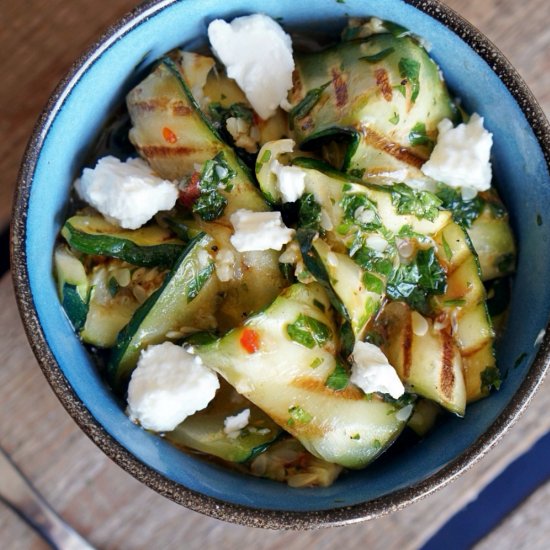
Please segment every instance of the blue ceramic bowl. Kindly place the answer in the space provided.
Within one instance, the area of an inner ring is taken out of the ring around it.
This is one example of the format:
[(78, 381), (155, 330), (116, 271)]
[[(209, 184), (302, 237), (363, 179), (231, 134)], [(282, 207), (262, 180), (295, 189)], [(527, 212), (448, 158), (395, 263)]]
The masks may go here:
[[(380, 515), (409, 503), (445, 484), (487, 452), (523, 410), (541, 380), (548, 365), (549, 339), (536, 339), (547, 324), (550, 308), (550, 180), (549, 176), (550, 136), (549, 124), (527, 87), (500, 52), (481, 34), (449, 9), (434, 1), (348, 0), (343, 5), (332, 0), (310, 0), (300, 3), (293, 0), (184, 0), (166, 0), (144, 4), (117, 24), (78, 61), (52, 97), (36, 127), (22, 167), (14, 212), (12, 263), (19, 306), (31, 344), (45, 375), (61, 401), (91, 439), (122, 467), (160, 493), (192, 509), (232, 522), (275, 528), (301, 528), (342, 524)], [(66, 210), (69, 189), (108, 114), (142, 74), (140, 70), (167, 51), (182, 44), (191, 49), (204, 43), (208, 21), (216, 17), (228, 19), (260, 10), (281, 19), (288, 30), (335, 32), (343, 27), (346, 16), (376, 16), (406, 26), (429, 41), (432, 55), (444, 71), (449, 86), (468, 110), (481, 113), (494, 136), (493, 165), (498, 188), (509, 209), (519, 248), (519, 263), (513, 291), (508, 329), (498, 348), (499, 365), (506, 379), (500, 391), (468, 408), (466, 419), (451, 418), (421, 443), (388, 460), (383, 459), (366, 469), (343, 476), (330, 488), (292, 489), (282, 484), (240, 475), (186, 455), (131, 423), (100, 376), (69, 323), (59, 303), (52, 273), (52, 250)], [(519, 366), (514, 364), (520, 355), (527, 354)]]

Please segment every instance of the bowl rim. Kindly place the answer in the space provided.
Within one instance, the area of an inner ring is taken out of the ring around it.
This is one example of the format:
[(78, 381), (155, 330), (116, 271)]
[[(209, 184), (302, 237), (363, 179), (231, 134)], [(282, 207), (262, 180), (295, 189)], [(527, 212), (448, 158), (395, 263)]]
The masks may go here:
[[(515, 395), (490, 427), (476, 442), (448, 464), (422, 481), (370, 501), (350, 506), (317, 511), (292, 512), (249, 507), (222, 501), (192, 490), (159, 474), (132, 454), (107, 433), (72, 389), (49, 347), (39, 321), (30, 288), (25, 249), (28, 202), (34, 174), (42, 146), (51, 126), (67, 97), (86, 70), (115, 42), (151, 17), (180, 0), (149, 0), (133, 9), (108, 28), (97, 41), (78, 58), (55, 89), (37, 121), (23, 157), (13, 203), (10, 245), (11, 272), (17, 303), (26, 334), (34, 354), (49, 384), (64, 407), (83, 431), (102, 451), (127, 472), (156, 492), (191, 510), (219, 519), (246, 526), (273, 529), (308, 529), (346, 525), (386, 515), (429, 495), (453, 480), (476, 463), (497, 443), (523, 412), (542, 382), (550, 363), (550, 334), (548, 330), (529, 370)], [(548, 166), (550, 167), (550, 125), (541, 107), (521, 77), (497, 47), (468, 21), (438, 0), (402, 0), (444, 25), (465, 42), (484, 60), (506, 87), (525, 116), (536, 137)]]

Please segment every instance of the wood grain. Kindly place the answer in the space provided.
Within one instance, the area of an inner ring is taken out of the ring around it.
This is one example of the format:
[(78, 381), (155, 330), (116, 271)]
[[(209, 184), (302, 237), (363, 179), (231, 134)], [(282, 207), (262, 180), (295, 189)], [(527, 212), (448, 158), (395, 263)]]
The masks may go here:
[[(3, 278), (0, 287), (0, 441), (54, 507), (97, 547), (109, 549), (170, 548), (204, 549), (224, 548), (287, 549), (348, 547), (390, 550), (416, 548), (456, 510), (465, 504), (517, 454), (550, 428), (548, 383), (538, 394), (528, 412), (514, 429), (489, 455), (458, 480), (435, 494), (393, 515), (371, 522), (332, 530), (301, 533), (269, 532), (222, 523), (186, 510), (156, 494), (133, 479), (104, 456), (79, 430), (62, 408), (47, 385), (31, 353), (19, 323), (9, 279)], [(8, 221), (18, 165), (34, 122), (51, 91), (78, 54), (98, 37), (107, 25), (135, 4), (132, 0), (111, 0), (100, 4), (95, 0), (0, 0), (0, 75), (0, 227)], [(448, 4), (484, 32), (509, 58), (534, 92), (546, 113), (550, 112), (550, 3), (546, 0), (448, 0)], [(550, 486), (544, 486), (482, 544), (482, 548), (517, 548), (529, 540), (529, 548), (543, 548), (550, 532), (550, 520), (542, 514), (547, 508)], [(13, 512), (0, 504), (0, 549), (41, 549), (46, 547)]]

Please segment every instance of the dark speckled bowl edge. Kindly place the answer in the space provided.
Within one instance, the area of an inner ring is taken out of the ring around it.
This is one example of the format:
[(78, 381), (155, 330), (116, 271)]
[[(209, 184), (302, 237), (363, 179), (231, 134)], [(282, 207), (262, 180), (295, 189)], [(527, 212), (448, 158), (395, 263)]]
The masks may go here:
[[(252, 508), (224, 502), (193, 491), (162, 476), (136, 458), (110, 436), (94, 418), (73, 391), (49, 348), (36, 313), (29, 285), (25, 249), (27, 211), (30, 189), (42, 145), (60, 106), (87, 66), (102, 54), (111, 44), (173, 1), (156, 1), (143, 3), (109, 28), (99, 40), (78, 59), (55, 90), (38, 120), (24, 155), (14, 199), (12, 216), (10, 253), (14, 288), (20, 313), (29, 342), (45, 376), (61, 403), (83, 431), (102, 451), (127, 472), (160, 494), (194, 511), (219, 519), (247, 526), (271, 529), (309, 529), (346, 525), (383, 516), (429, 495), (454, 479), (483, 457), (500, 439), (526, 408), (545, 375), (550, 361), (550, 334), (548, 330), (529, 372), (511, 401), (488, 430), (464, 453), (422, 482), (370, 501), (353, 506), (313, 512), (290, 512)], [(550, 125), (535, 98), (517, 72), (501, 52), (473, 26), (448, 7), (435, 0), (405, 0), (406, 2), (441, 22), (468, 44), (488, 63), (513, 96), (529, 122), (538, 140), (546, 160), (550, 165)]]

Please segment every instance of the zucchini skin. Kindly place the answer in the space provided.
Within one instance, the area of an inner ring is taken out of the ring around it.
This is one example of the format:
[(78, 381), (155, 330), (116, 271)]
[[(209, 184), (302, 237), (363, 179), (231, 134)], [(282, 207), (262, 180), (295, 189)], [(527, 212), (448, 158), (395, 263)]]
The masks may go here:
[[(195, 317), (206, 301), (216, 294), (216, 286), (213, 278), (214, 266), (213, 261), (209, 261), (207, 265), (198, 272), (199, 266), (197, 257), (200, 251), (205, 251), (213, 245), (213, 239), (204, 233), (200, 233), (187, 246), (160, 288), (149, 297), (135, 312), (128, 324), (119, 334), (108, 365), (108, 375), (115, 390), (123, 390), (131, 374), (137, 363), (141, 350), (148, 346), (167, 340), (166, 333), (178, 330), (181, 326), (190, 325), (199, 328), (211, 328), (196, 326), (201, 323)], [(205, 279), (200, 286), (196, 288), (198, 278), (202, 275)]]
[[(106, 256), (116, 258), (137, 266), (146, 267), (172, 267), (185, 248), (185, 243), (178, 239), (172, 238), (169, 232), (162, 233), (161, 227), (149, 225), (135, 231), (120, 230), (99, 217), (73, 216), (66, 221), (62, 229), (62, 235), (72, 248), (86, 254)], [(146, 235), (150, 233), (152, 237), (158, 237), (153, 233), (160, 233), (161, 242), (157, 244), (139, 244), (138, 239), (140, 235)], [(94, 225), (100, 228), (94, 232)]]

